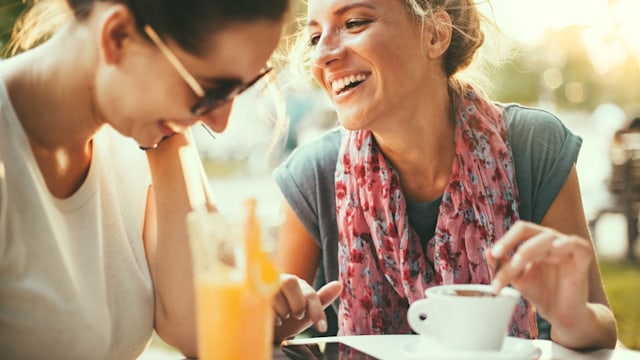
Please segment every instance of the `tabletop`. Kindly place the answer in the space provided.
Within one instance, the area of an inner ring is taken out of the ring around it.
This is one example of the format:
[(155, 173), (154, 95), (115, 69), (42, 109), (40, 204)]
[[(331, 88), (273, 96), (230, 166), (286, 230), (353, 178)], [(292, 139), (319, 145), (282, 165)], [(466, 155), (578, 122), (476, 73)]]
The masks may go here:
[[(413, 351), (413, 345), (420, 340), (421, 335), (369, 335), (363, 336), (330, 337), (290, 340), (288, 345), (321, 344), (312, 351), (307, 351), (301, 355), (292, 354), (288, 356), (280, 347), (274, 349), (273, 360), (298, 359), (309, 359), (344, 360), (348, 359), (357, 360), (361, 359), (374, 360), (392, 360), (465, 359), (504, 359), (515, 360), (522, 359), (553, 360), (566, 359), (587, 360), (591, 359), (614, 360), (640, 360), (640, 351), (635, 351), (624, 349), (605, 349), (587, 352), (578, 352), (570, 350), (548, 340), (527, 340), (507, 337), (502, 350), (509, 349), (510, 353), (505, 351), (484, 353), (425, 352), (417, 354)], [(326, 343), (341, 343), (346, 344), (355, 349), (355, 352), (339, 354), (325, 349)], [(291, 354), (291, 350), (286, 352)]]

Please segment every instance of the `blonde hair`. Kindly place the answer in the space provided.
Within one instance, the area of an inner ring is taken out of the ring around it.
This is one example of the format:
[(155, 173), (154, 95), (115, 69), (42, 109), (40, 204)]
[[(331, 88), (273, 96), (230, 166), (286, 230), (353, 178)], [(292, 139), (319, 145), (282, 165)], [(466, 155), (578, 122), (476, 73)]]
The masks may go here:
[[(452, 35), (451, 42), (445, 54), (443, 64), (445, 73), (449, 79), (450, 88), (459, 91), (469, 84), (473, 84), (477, 91), (482, 92), (490, 90), (491, 86), (490, 76), (493, 70), (497, 69), (513, 56), (511, 42), (503, 36), (493, 17), (494, 12), (490, 0), (404, 0), (407, 9), (418, 21), (423, 22), (433, 18), (433, 13), (437, 11), (445, 11), (451, 19)], [(479, 6), (488, 5), (489, 16), (479, 11)]]
[(11, 38), (4, 51), (5, 55), (11, 56), (34, 47), (49, 39), (55, 32), (73, 17), (73, 13), (65, 0), (33, 0), (31, 7), (17, 19), (12, 32)]
[[(490, 91), (491, 84), (490, 77), (492, 72), (514, 56), (514, 48), (509, 40), (502, 35), (493, 18), (493, 9), (489, 0), (394, 0), (403, 2), (408, 13), (419, 23), (424, 23), (428, 21), (437, 21), (433, 14), (438, 11), (445, 11), (451, 19), (452, 35), (451, 42), (444, 56), (443, 63), (443, 69), (449, 80), (450, 87), (456, 91), (460, 90), (468, 84), (472, 84), (480, 92)], [(305, 22), (305, 15), (300, 15), (297, 21), (299, 30), (288, 39), (289, 46), (288, 50), (290, 62), (289, 69), (293, 82), (303, 77), (309, 78), (311, 67), (311, 52), (306, 35)], [(477, 8), (481, 5), (489, 5), (490, 16), (485, 15)], [(435, 26), (446, 25), (441, 23), (434, 23)]]

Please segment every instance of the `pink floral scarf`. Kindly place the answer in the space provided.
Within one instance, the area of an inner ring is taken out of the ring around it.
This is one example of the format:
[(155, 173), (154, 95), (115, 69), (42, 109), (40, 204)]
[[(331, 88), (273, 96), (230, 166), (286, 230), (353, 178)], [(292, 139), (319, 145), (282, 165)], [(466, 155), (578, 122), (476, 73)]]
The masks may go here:
[[(468, 283), (489, 284), (492, 276), (483, 253), (518, 220), (518, 196), (510, 148), (507, 142), (507, 134), (501, 111), (470, 89), (462, 95), (454, 95), (456, 156), (452, 168), (451, 178), (443, 193), (434, 238), (427, 243), (427, 254), (425, 255), (418, 236), (409, 225), (405, 202), (397, 172), (386, 161), (370, 132), (363, 130), (353, 131), (344, 136), (336, 168), (336, 201), (339, 230), (339, 276), (345, 287), (341, 295), (339, 311), (340, 335), (400, 333), (410, 333), (406, 318), (408, 304), (424, 297), (424, 289), (439, 284)], [(534, 308), (523, 299), (517, 306), (509, 331), (512, 336), (535, 338), (537, 334)]]

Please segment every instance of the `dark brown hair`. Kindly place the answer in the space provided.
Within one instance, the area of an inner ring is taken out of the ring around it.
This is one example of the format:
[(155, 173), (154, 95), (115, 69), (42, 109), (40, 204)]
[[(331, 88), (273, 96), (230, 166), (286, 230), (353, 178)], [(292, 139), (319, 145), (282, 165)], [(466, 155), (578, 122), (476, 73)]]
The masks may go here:
[[(90, 14), (96, 2), (101, 1), (124, 4), (131, 10), (135, 17), (140, 31), (145, 24), (151, 25), (162, 38), (170, 38), (187, 51), (198, 55), (205, 49), (201, 48), (204, 38), (235, 23), (248, 22), (256, 20), (281, 21), (289, 10), (289, 0), (107, 0), (65, 0), (73, 15), (79, 21), (86, 19)], [(16, 45), (22, 48), (33, 46), (37, 42), (30, 38), (34, 36), (41, 40), (49, 35), (59, 26), (60, 20), (56, 21), (52, 20), (54, 12), (60, 13), (61, 0), (41, 0), (36, 2), (34, 7), (26, 15), (18, 25), (18, 31), (14, 32)], [(50, 9), (57, 7), (56, 11)], [(41, 29), (48, 26), (48, 29)]]

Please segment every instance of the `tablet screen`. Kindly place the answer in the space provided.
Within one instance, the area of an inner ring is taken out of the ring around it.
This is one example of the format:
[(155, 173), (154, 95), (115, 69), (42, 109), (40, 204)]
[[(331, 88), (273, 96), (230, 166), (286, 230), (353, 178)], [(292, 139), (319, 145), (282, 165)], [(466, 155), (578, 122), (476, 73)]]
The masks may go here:
[(317, 360), (379, 360), (375, 357), (367, 354), (345, 344), (337, 342), (321, 343), (298, 345), (286, 345), (282, 347), (283, 352), (291, 359), (300, 360)]

